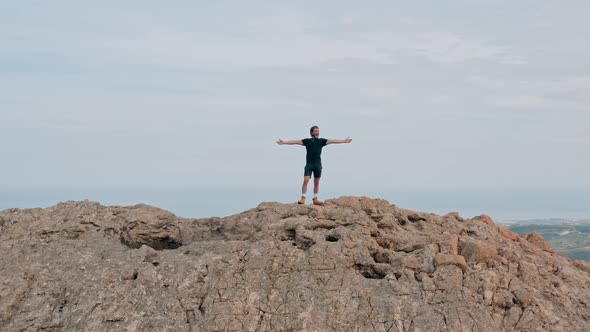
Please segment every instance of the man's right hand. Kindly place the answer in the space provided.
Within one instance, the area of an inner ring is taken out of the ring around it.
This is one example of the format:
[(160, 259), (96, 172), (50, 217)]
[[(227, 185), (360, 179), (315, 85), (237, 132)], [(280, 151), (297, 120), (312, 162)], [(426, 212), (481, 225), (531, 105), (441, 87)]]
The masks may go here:
[(283, 145), (284, 143), (285, 142), (281, 139), (280, 139), (275, 142), (279, 145)]

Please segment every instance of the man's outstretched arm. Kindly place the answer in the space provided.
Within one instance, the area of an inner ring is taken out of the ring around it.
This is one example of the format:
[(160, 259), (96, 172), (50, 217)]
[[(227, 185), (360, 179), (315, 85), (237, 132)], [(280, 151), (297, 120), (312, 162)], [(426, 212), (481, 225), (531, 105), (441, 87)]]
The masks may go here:
[(297, 140), (283, 141), (282, 139), (278, 139), (276, 143), (280, 145), (303, 145), (303, 144), (302, 140)]
[(326, 144), (336, 144), (349, 143), (353, 140), (352, 139), (348, 137), (345, 139), (328, 139)]

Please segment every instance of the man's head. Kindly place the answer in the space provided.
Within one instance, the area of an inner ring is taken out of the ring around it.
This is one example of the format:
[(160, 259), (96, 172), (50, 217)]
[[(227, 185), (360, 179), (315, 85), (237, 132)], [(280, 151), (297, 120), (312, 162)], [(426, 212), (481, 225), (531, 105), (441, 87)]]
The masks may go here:
[(320, 133), (319, 128), (318, 126), (314, 126), (310, 128), (310, 134), (312, 138), (319, 138)]

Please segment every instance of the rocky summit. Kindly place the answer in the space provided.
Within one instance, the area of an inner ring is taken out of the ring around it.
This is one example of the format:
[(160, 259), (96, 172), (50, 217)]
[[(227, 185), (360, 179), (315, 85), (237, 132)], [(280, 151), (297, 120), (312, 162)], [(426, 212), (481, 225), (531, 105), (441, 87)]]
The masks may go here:
[(44, 209), (11, 209), (0, 212), (0, 331), (429, 331), (590, 331), (590, 264), (559, 256), (540, 235), (533, 233), (522, 236), (498, 226), (486, 215), (465, 219), (455, 213), (440, 215), (405, 210), (382, 200), (363, 197), (342, 197), (327, 201), (324, 206), (308, 206), (267, 202), (242, 213), (223, 218), (185, 219), (151, 206), (111, 207), (92, 202), (68, 202)]

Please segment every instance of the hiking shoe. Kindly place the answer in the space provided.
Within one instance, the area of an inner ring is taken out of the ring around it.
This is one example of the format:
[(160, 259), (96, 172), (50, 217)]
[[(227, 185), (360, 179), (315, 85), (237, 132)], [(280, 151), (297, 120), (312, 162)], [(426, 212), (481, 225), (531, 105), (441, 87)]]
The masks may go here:
[(313, 205), (322, 205), (325, 203), (321, 201), (317, 198), (314, 198), (313, 201)]
[(305, 204), (305, 201), (306, 199), (303, 195), (300, 200), (299, 199), (298, 204)]

